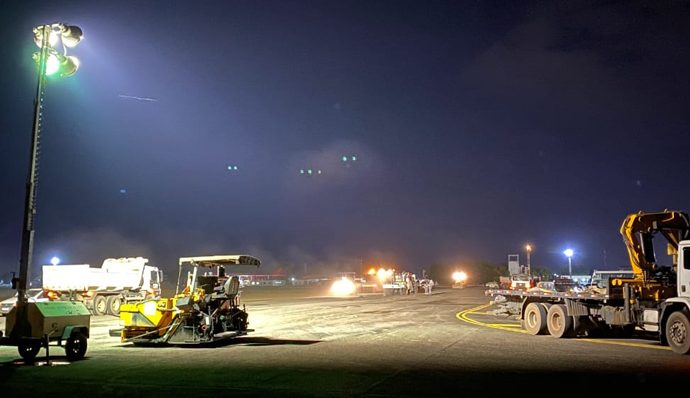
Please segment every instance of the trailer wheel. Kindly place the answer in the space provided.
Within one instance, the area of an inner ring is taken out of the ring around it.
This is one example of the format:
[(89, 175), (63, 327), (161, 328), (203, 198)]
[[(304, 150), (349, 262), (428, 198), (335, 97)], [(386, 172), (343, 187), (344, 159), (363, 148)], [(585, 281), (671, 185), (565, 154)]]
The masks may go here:
[(81, 333), (73, 333), (66, 341), (65, 348), (65, 352), (66, 356), (69, 361), (74, 361), (83, 359), (85, 355), (87, 348), (87, 338)]
[(690, 351), (690, 321), (685, 313), (681, 311), (676, 311), (671, 314), (667, 320), (665, 333), (668, 344), (673, 351), (679, 354), (688, 354)]
[(38, 341), (23, 341), (18, 343), (18, 352), (20, 356), (24, 359), (28, 361), (33, 361), (36, 357), (41, 347), (41, 343)]
[(93, 311), (95, 315), (105, 315), (107, 312), (107, 301), (106, 297), (101, 295), (97, 295), (93, 300)]
[(547, 317), (547, 312), (544, 306), (539, 303), (533, 303), (528, 304), (525, 310), (523, 326), (528, 333), (535, 335), (545, 334), (547, 327), (546, 321)]
[(107, 309), (107, 313), (111, 315), (118, 316), (120, 312), (120, 308), (122, 301), (122, 297), (119, 295), (112, 295), (107, 298), (107, 302), (106, 305)]
[(573, 333), (573, 322), (572, 317), (568, 316), (564, 305), (560, 304), (554, 304), (549, 308), (547, 316), (547, 327), (550, 334), (557, 338), (562, 338), (571, 337)]

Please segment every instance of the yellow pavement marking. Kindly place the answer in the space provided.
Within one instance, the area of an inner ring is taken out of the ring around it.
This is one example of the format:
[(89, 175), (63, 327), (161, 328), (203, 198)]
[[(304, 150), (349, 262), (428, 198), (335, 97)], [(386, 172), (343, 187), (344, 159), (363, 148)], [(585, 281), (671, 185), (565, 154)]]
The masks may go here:
[(632, 342), (614, 341), (599, 340), (586, 338), (580, 338), (575, 341), (583, 341), (600, 344), (618, 345), (625, 346), (633, 347), (654, 349), (661, 350), (670, 350), (670, 347), (657, 345), (650, 345)]
[(456, 314), (456, 317), (460, 320), (478, 326), (483, 326), (503, 330), (507, 330), (515, 332), (528, 333), (522, 329), (516, 330), (514, 326), (507, 326), (507, 324), (489, 324), (472, 319), (468, 317), (468, 315), (488, 307), (492, 305), (490, 302), (486, 304), (482, 305), (462, 311)]
[[(523, 333), (527, 333), (527, 331), (523, 330), (520, 324), (514, 323), (487, 323), (475, 320), (469, 317), (470, 314), (475, 315), (491, 315), (487, 312), (478, 312), (493, 305), (489, 303), (482, 305), (465, 310), (456, 313), (456, 318), (467, 323), (475, 325), (513, 332)], [(660, 346), (650, 345), (632, 342), (602, 340), (586, 338), (579, 338), (573, 340), (599, 344), (618, 345), (631, 347), (664, 350), (670, 350), (670, 348), (665, 346)]]

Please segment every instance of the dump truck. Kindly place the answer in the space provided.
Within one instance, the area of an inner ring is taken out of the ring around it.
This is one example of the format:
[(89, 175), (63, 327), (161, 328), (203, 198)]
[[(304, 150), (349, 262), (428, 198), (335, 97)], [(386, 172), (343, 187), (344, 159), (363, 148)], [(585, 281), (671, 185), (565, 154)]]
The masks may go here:
[[(248, 315), (244, 306), (240, 309), (239, 296), (239, 278), (226, 273), (228, 267), (241, 265), (260, 266), (260, 262), (257, 258), (247, 255), (216, 255), (180, 258), (176, 293), (172, 298), (151, 299), (136, 303), (123, 304), (120, 309), (121, 328), (110, 329), (110, 336), (119, 337), (123, 343), (131, 342), (136, 345), (203, 345), (244, 335), (251, 331), (248, 327)], [(183, 267), (192, 267), (186, 274), (186, 283), (182, 288)]]
[(141, 301), (148, 298), (159, 298), (161, 292), (162, 272), (158, 267), (147, 265), (149, 259), (141, 257), (126, 257), (122, 258), (108, 258), (104, 260), (100, 268), (92, 267), (88, 264), (54, 265), (46, 265), (42, 266), (43, 288), (51, 300), (62, 300), (81, 301), (95, 315), (119, 315), (121, 304)]
[[(626, 247), (633, 276), (614, 277), (607, 279), (605, 287), (594, 285), (584, 289), (569, 289), (565, 291), (542, 289), (531, 289), (524, 291), (501, 289), (492, 289), (485, 291), (488, 296), (503, 296), (518, 311), (524, 330), (533, 335), (546, 334), (561, 338), (595, 334), (600, 330), (615, 331), (620, 336), (629, 336), (636, 331), (640, 331), (656, 334), (663, 345), (668, 345), (675, 353), (684, 354), (690, 353), (690, 223), (686, 212), (665, 210), (661, 212), (639, 212), (626, 217), (620, 229)], [(657, 262), (654, 241), (655, 235), (662, 235), (667, 243), (667, 253), (673, 262), (666, 267)]]

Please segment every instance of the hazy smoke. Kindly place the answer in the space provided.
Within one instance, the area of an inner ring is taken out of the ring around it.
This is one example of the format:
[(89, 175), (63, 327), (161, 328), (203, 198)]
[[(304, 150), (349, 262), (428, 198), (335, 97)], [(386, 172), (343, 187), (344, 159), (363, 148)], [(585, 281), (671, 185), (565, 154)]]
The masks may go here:
[(50, 264), (50, 259), (54, 256), (59, 257), (62, 264), (90, 264), (94, 266), (100, 266), (105, 258), (134, 257), (142, 256), (151, 259), (152, 251), (146, 243), (129, 238), (114, 230), (102, 228), (94, 230), (71, 232), (52, 240), (46, 241), (40, 245), (34, 255), (34, 265)]

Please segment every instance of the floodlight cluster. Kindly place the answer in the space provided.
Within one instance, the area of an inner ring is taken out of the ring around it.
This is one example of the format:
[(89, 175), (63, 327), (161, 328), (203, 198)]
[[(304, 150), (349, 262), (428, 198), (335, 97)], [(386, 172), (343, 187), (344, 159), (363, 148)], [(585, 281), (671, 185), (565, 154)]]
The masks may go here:
[(44, 71), (44, 76), (58, 75), (61, 77), (67, 77), (73, 75), (78, 70), (80, 63), (76, 57), (67, 54), (67, 48), (73, 48), (80, 42), (83, 37), (83, 33), (80, 27), (59, 23), (39, 26), (33, 29), (35, 43), (42, 50), (33, 54), (33, 58)]

